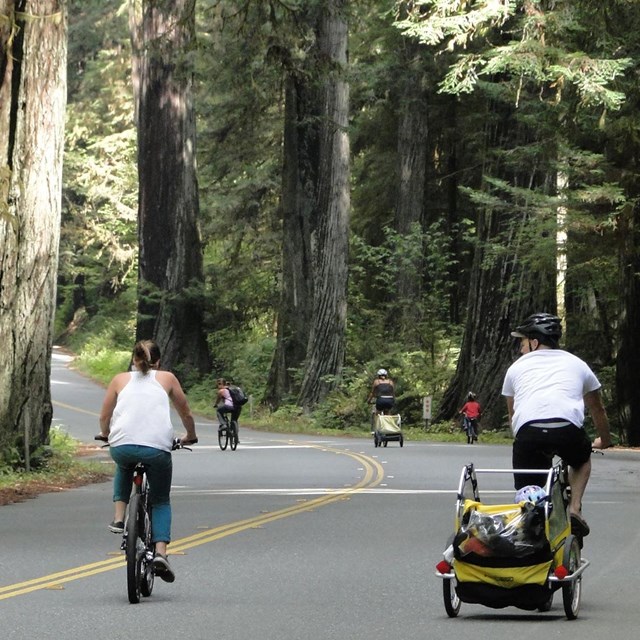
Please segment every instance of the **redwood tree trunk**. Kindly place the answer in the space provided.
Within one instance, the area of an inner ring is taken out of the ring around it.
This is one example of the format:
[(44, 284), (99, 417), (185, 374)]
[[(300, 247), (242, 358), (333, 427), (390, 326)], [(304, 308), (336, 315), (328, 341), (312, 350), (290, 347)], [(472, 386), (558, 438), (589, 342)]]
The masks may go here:
[(304, 376), (299, 397), (299, 404), (308, 410), (317, 404), (334, 388), (342, 373), (345, 347), (349, 228), (349, 140), (347, 131), (348, 119), (349, 87), (344, 74), (347, 63), (347, 25), (343, 15), (346, 0), (329, 0), (323, 7), (318, 40), (319, 60), (324, 63), (323, 90), (321, 103), (322, 109), (320, 124), (318, 176), (316, 200), (317, 223), (312, 234), (313, 288), (312, 323), (307, 347)]
[[(475, 392), (483, 408), (482, 427), (488, 429), (504, 428), (508, 422), (506, 404), (501, 395), (502, 382), (507, 368), (518, 354), (517, 341), (509, 335), (514, 327), (530, 314), (537, 311), (552, 311), (556, 308), (555, 293), (555, 257), (549, 254), (548, 263), (537, 262), (535, 268), (527, 263), (526, 249), (521, 246), (522, 238), (537, 237), (539, 243), (544, 240), (538, 231), (534, 212), (521, 203), (513, 202), (513, 208), (503, 206), (493, 210), (489, 207), (478, 212), (477, 233), (468, 298), (465, 331), (455, 374), (444, 396), (435, 421), (448, 420), (456, 417), (469, 391)], [(489, 148), (507, 148), (520, 142), (524, 144), (536, 138), (537, 132), (513, 122), (510, 111), (492, 106), (491, 123), (486, 132)], [(544, 172), (540, 172), (534, 167), (502, 165), (500, 160), (487, 163), (484, 174), (498, 176), (515, 187), (530, 188), (549, 183)]]
[(486, 266), (485, 244), (495, 241), (496, 234), (510, 221), (499, 214), (488, 212), (480, 217), (478, 228), (478, 242), (473, 262), (464, 335), (455, 375), (444, 396), (435, 422), (454, 418), (465, 401), (467, 393), (472, 391), (478, 394), (478, 399), (483, 408), (482, 425), (484, 429), (498, 429), (504, 427), (507, 421), (506, 403), (501, 395), (502, 382), (507, 369), (517, 355), (516, 340), (509, 335), (514, 327), (534, 309), (540, 308), (528, 296), (507, 294), (507, 285), (519, 281), (526, 287), (532, 283), (523, 277), (515, 247), (511, 255), (493, 263), (491, 267)]
[[(427, 153), (427, 110), (426, 101), (417, 94), (415, 87), (419, 85), (419, 73), (409, 75), (411, 81), (402, 98), (402, 113), (400, 118), (398, 134), (398, 197), (395, 214), (396, 231), (403, 237), (421, 230), (425, 215), (425, 184)], [(422, 280), (429, 275), (424, 273), (423, 261), (420, 254), (411, 260), (406, 256), (397, 275), (396, 297), (397, 303), (393, 308), (391, 320), (398, 330), (400, 335), (409, 335), (419, 328), (422, 311), (421, 298), (423, 289)]]
[(65, 3), (61, 0), (0, 0), (0, 334), (2, 341), (0, 352), (0, 452), (8, 446), (22, 445), (28, 450), (46, 441), (51, 421), (50, 368), (61, 210), (62, 162), (66, 97), (66, 77), (67, 31)]
[(621, 260), (622, 282), (621, 292), (622, 305), (620, 333), (621, 339), (617, 358), (616, 377), (617, 401), (619, 409), (619, 418), (622, 435), (626, 435), (627, 445), (632, 446), (640, 446), (640, 396), (637, 389), (638, 365), (640, 355), (640, 204), (636, 202), (635, 206), (624, 211), (620, 221), (620, 230), (622, 242)]
[(137, 339), (155, 338), (161, 349), (163, 367), (188, 375), (190, 370), (209, 371), (210, 363), (203, 327), (203, 307), (200, 287), (203, 281), (202, 246), (198, 227), (199, 205), (196, 175), (195, 120), (192, 98), (192, 73), (188, 63), (195, 27), (195, 0), (143, 0), (141, 29), (134, 19), (132, 33), (134, 56), (133, 65), (134, 85), (137, 89), (139, 200), (139, 289)]
[(283, 226), (282, 255), (282, 287), (278, 318), (277, 342), (264, 400), (271, 408), (277, 408), (284, 398), (298, 393), (299, 382), (294, 373), (303, 365), (310, 330), (311, 308), (313, 285), (313, 265), (311, 249), (311, 234), (314, 222), (314, 202), (318, 155), (318, 128), (316, 122), (318, 114), (314, 112), (316, 101), (310, 98), (314, 93), (303, 79), (292, 74), (286, 79), (282, 195), (282, 222)]

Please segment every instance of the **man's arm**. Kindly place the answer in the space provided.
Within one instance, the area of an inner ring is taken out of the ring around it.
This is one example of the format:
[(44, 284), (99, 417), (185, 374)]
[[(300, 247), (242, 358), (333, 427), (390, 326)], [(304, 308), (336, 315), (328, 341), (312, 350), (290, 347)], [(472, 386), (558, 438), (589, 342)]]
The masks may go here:
[(591, 446), (596, 449), (605, 449), (612, 446), (608, 417), (603, 403), (600, 390), (595, 390), (585, 394), (584, 399), (585, 405), (591, 416), (598, 435)]

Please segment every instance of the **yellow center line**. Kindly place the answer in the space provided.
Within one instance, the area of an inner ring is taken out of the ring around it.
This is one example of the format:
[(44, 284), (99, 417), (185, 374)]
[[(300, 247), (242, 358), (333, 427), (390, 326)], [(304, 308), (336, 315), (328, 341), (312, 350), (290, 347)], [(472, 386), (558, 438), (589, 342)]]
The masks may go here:
[[(339, 455), (345, 455), (362, 464), (365, 472), (363, 478), (353, 486), (341, 489), (329, 490), (328, 494), (305, 502), (254, 517), (205, 530), (193, 535), (172, 541), (170, 553), (176, 553), (212, 542), (231, 535), (285, 518), (331, 504), (344, 499), (346, 495), (355, 494), (367, 488), (371, 488), (380, 484), (384, 477), (384, 469), (376, 460), (366, 455), (319, 445), (310, 445), (314, 448)], [(56, 587), (62, 584), (126, 566), (124, 556), (88, 564), (14, 584), (0, 587), (0, 600), (6, 599), (44, 589)]]
[(203, 531), (193, 535), (180, 539), (173, 543), (171, 549), (175, 552), (183, 551), (254, 527), (272, 522), (339, 501), (344, 499), (345, 495), (356, 493), (366, 488), (378, 486), (384, 477), (384, 471), (381, 465), (375, 460), (361, 454), (352, 453), (317, 445), (311, 447), (337, 454), (350, 456), (365, 466), (365, 474), (362, 480), (352, 487), (333, 491), (327, 495), (299, 504), (242, 521), (231, 523)]
[(84, 413), (95, 417), (99, 417), (99, 413), (83, 409), (76, 406), (69, 405), (58, 401), (52, 401), (52, 405), (82, 413)]

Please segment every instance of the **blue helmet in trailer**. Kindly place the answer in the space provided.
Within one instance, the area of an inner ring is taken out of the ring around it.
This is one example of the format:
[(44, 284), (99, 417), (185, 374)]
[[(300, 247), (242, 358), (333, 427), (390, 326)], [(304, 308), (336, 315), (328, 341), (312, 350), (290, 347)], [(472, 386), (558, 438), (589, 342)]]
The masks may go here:
[(520, 488), (516, 493), (514, 501), (517, 503), (522, 502), (531, 502), (535, 504), (543, 501), (547, 496), (546, 492), (540, 486), (534, 485), (530, 485)]

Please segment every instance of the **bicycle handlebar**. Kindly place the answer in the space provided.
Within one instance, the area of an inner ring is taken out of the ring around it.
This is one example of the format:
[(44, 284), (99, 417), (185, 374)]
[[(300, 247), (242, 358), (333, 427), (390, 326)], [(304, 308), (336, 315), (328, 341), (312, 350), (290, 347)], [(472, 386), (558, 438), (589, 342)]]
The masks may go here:
[(188, 445), (192, 445), (198, 442), (197, 436), (195, 439), (182, 441), (182, 439), (178, 438), (174, 438), (172, 446), (172, 450), (185, 449), (191, 451), (191, 449)]
[[(191, 450), (188, 445), (192, 445), (198, 442), (197, 436), (194, 440), (183, 440), (179, 438), (174, 438), (172, 444), (172, 450), (182, 449)], [(108, 437), (101, 434), (94, 435), (94, 440), (100, 441), (108, 443)]]

